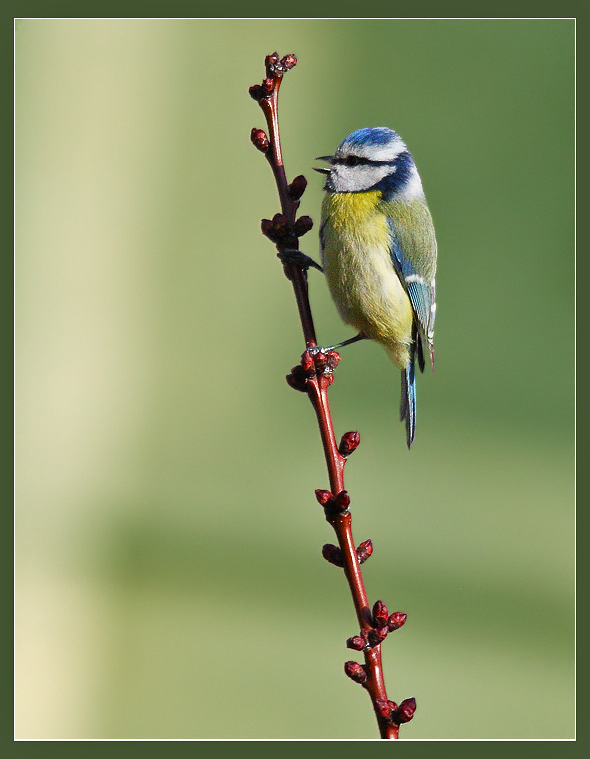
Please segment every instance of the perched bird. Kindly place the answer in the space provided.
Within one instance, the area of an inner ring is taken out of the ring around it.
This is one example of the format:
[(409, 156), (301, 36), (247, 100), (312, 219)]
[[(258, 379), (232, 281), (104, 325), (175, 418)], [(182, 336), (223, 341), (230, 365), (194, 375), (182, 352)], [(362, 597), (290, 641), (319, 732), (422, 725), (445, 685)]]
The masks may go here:
[(414, 440), (416, 423), (416, 395), (415, 362), (424, 370), (423, 340), (428, 344), (432, 369), (434, 365), (435, 280), (437, 249), (432, 220), (413, 158), (396, 132), (386, 127), (360, 128), (347, 137), (332, 156), (317, 158), (329, 162), (330, 168), (315, 169), (327, 175), (320, 233), (323, 269), (333, 298), (344, 321), (359, 331), (358, 335), (336, 347), (366, 338), (382, 344), (395, 364), (401, 369), (401, 396), (400, 417), (405, 424), (408, 449)]

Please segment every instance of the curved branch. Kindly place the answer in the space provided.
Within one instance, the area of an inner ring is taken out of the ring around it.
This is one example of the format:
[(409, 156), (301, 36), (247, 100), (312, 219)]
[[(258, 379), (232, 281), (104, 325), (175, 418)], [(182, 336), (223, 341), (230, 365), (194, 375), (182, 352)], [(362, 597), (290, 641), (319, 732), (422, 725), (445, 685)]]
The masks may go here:
[[(407, 616), (399, 611), (390, 615), (384, 603), (378, 600), (370, 609), (360, 566), (372, 553), (371, 541), (366, 541), (356, 548), (353, 540), (349, 497), (344, 485), (344, 468), (348, 457), (360, 443), (357, 432), (347, 432), (337, 446), (328, 399), (328, 388), (333, 382), (335, 369), (340, 359), (336, 352), (312, 354), (308, 349), (317, 346), (314, 324), (308, 296), (307, 270), (303, 265), (283, 258), (285, 274), (292, 283), (298, 307), (306, 349), (299, 364), (286, 379), (292, 387), (308, 395), (316, 414), (328, 471), (330, 490), (316, 490), (316, 496), (336, 534), (339, 546), (325, 545), (322, 554), (331, 563), (343, 568), (351, 593), (361, 634), (348, 639), (347, 646), (364, 654), (365, 665), (350, 661), (345, 664), (345, 674), (365, 688), (370, 697), (377, 720), (381, 737), (388, 739), (399, 738), (399, 725), (410, 720), (416, 708), (415, 699), (407, 699), (398, 706), (387, 698), (381, 659), (381, 643), (388, 633), (401, 627)], [(261, 129), (252, 129), (251, 141), (266, 157), (274, 174), (281, 205), (281, 213), (269, 220), (262, 220), (262, 231), (276, 246), (279, 254), (298, 249), (298, 239), (313, 227), (310, 217), (295, 218), (307, 183), (301, 175), (288, 185), (281, 150), (278, 117), (278, 95), (284, 73), (294, 67), (298, 61), (292, 54), (279, 59), (277, 52), (265, 58), (266, 76), (261, 85), (250, 87), (250, 94), (258, 102), (266, 117), (268, 135)]]

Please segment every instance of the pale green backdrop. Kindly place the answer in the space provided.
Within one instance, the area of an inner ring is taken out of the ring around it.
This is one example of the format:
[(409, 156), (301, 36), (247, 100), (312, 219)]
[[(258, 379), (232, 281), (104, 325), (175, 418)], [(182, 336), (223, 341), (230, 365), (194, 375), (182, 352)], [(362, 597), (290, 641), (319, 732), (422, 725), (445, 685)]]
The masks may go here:
[[(369, 594), (408, 614), (408, 624), (383, 645), (390, 698), (417, 697), (418, 709), (403, 738), (556, 738), (573, 736), (573, 21), (102, 20), (21, 20), (16, 29), (16, 488), (16, 734), (22, 738), (374, 738), (376, 729), (367, 696), (343, 674), (346, 638), (357, 632), (352, 607), (341, 573), (321, 559), (321, 546), (333, 537), (312, 492), (328, 485), (311, 405), (283, 381), (303, 349), (292, 292), (258, 222), (279, 210), (270, 170), (249, 142), (250, 129), (264, 121), (247, 88), (262, 79), (264, 54), (295, 52), (300, 62), (282, 87), (282, 134), (288, 175), (306, 174), (310, 183), (301, 210), (318, 220), (322, 180), (310, 167), (357, 127), (387, 125), (398, 130), (416, 157), (439, 239), (437, 371), (419, 378), (417, 441), (409, 454), (398, 418), (399, 378), (382, 349), (367, 342), (346, 349), (331, 392), (336, 433), (358, 428), (363, 443), (346, 468), (357, 542), (372, 537), (376, 553), (364, 567)], [(310, 272), (312, 300), (320, 340), (327, 344), (352, 334), (340, 321), (319, 273)], [(301, 241), (307, 254), (319, 257), (316, 231)]]

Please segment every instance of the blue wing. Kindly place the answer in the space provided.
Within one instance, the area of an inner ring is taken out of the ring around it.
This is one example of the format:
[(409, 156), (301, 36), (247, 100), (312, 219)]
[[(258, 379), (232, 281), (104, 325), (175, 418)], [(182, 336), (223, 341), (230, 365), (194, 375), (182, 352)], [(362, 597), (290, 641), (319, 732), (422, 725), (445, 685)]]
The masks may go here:
[[(432, 244), (428, 234), (429, 249), (421, 251), (415, 249), (422, 241), (415, 240), (413, 235), (409, 234), (409, 229), (394, 218), (388, 215), (388, 224), (390, 232), (390, 249), (392, 262), (401, 282), (409, 297), (415, 315), (418, 331), (416, 338), (419, 357), (422, 349), (420, 337), (425, 337), (428, 343), (432, 363), (434, 356), (433, 339), (434, 335), (435, 301), (435, 291), (434, 278), (431, 274), (433, 256), (435, 267), (436, 257), (436, 244), (432, 234)], [(426, 260), (422, 261), (417, 254), (426, 255)], [(423, 358), (420, 364), (423, 369)]]

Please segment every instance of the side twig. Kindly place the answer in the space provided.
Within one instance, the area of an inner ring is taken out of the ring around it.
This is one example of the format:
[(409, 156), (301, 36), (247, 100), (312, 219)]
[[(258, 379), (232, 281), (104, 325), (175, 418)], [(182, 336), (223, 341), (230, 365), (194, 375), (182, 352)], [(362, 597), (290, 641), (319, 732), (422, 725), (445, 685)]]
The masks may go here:
[(359, 626), (359, 634), (348, 639), (347, 647), (364, 653), (364, 664), (347, 660), (344, 668), (347, 676), (363, 686), (370, 696), (382, 739), (395, 739), (399, 737), (399, 726), (412, 719), (416, 706), (415, 698), (406, 699), (398, 705), (387, 698), (382, 668), (381, 643), (389, 633), (400, 628), (406, 620), (406, 614), (399, 612), (390, 614), (385, 604), (379, 600), (370, 608), (360, 566), (372, 554), (373, 548), (370, 539), (356, 547), (353, 539), (349, 495), (344, 486), (344, 469), (347, 459), (360, 443), (359, 432), (346, 432), (337, 446), (328, 399), (328, 388), (333, 382), (335, 369), (340, 359), (337, 352), (312, 354), (308, 349), (317, 346), (314, 324), (308, 296), (307, 270), (304, 264), (284, 254), (298, 250), (298, 239), (313, 227), (312, 220), (306, 216), (295, 218), (308, 181), (301, 175), (288, 184), (281, 151), (278, 120), (278, 95), (284, 73), (297, 65), (295, 55), (280, 57), (274, 53), (265, 58), (266, 76), (261, 85), (253, 85), (249, 93), (260, 105), (266, 118), (268, 135), (261, 129), (252, 129), (251, 141), (266, 157), (274, 174), (282, 211), (269, 220), (262, 219), (262, 232), (275, 244), (283, 262), (285, 274), (292, 284), (298, 307), (306, 349), (299, 363), (286, 378), (294, 389), (307, 393), (316, 414), (328, 470), (330, 490), (316, 490), (316, 498), (323, 507), (326, 519), (335, 531), (339, 546), (327, 544), (321, 550), (326, 561), (343, 568), (351, 592)]

